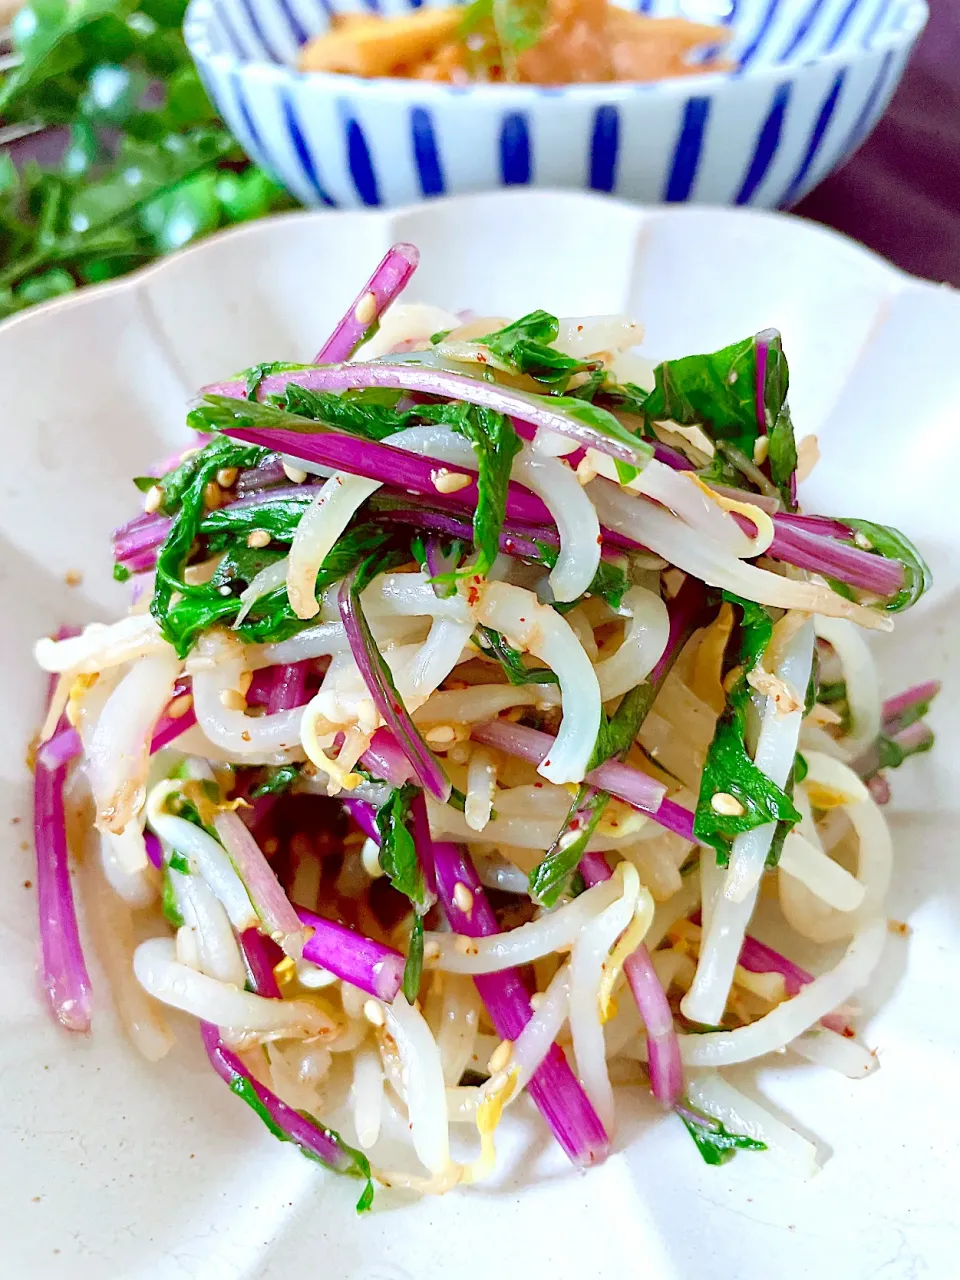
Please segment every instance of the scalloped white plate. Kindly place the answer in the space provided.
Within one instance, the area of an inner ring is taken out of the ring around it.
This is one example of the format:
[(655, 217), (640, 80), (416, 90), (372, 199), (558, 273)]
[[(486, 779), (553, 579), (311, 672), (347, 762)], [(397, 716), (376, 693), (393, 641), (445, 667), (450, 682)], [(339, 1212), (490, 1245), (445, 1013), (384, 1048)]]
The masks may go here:
[[(960, 1240), (955, 1190), (960, 1169), (954, 1114), (960, 1068), (956, 989), (960, 943), (960, 862), (956, 842), (960, 724), (950, 664), (957, 656), (959, 557), (954, 485), (960, 470), (960, 294), (911, 279), (834, 233), (784, 216), (703, 209), (639, 209), (588, 196), (525, 192), (465, 198), (392, 213), (292, 215), (233, 230), (139, 275), (35, 310), (0, 327), (0, 384), (4, 388), (0, 600), (4, 718), (0, 820), (0, 1011), (0, 1116), (4, 1275), (14, 1280), (259, 1280), (315, 1274), (335, 1280), (622, 1280), (778, 1280), (955, 1277)], [(184, 1023), (179, 1047), (156, 1067), (141, 1062), (119, 1034), (97, 965), (94, 1036), (74, 1039), (51, 1025), (37, 997), (29, 780), (23, 756), (40, 714), (42, 682), (30, 663), (31, 641), (61, 623), (110, 618), (125, 602), (109, 575), (108, 531), (129, 516), (136, 496), (128, 480), (181, 436), (185, 406), (195, 387), (259, 360), (309, 357), (392, 240), (417, 242), (424, 257), (409, 297), (489, 313), (517, 314), (538, 305), (564, 315), (625, 309), (645, 321), (652, 358), (711, 349), (773, 324), (783, 331), (798, 430), (818, 432), (824, 457), (804, 496), (814, 509), (862, 515), (903, 526), (930, 557), (936, 589), (876, 647), (887, 691), (932, 675), (947, 683), (934, 717), (940, 747), (896, 777), (893, 813), (897, 861), (890, 911), (911, 925), (910, 938), (891, 937), (880, 975), (868, 994), (866, 1040), (879, 1048), (883, 1069), (861, 1083), (775, 1059), (760, 1073), (760, 1091), (833, 1153), (818, 1178), (804, 1185), (780, 1173), (770, 1157), (743, 1155), (721, 1170), (705, 1167), (677, 1123), (660, 1119), (638, 1098), (624, 1100), (620, 1149), (602, 1169), (575, 1176), (527, 1112), (502, 1137), (503, 1172), (497, 1183), (418, 1203), (382, 1196), (373, 1215), (354, 1216), (355, 1184), (326, 1174), (274, 1140), (205, 1067), (195, 1032)], [(64, 585), (70, 570), (82, 571), (82, 586)]]

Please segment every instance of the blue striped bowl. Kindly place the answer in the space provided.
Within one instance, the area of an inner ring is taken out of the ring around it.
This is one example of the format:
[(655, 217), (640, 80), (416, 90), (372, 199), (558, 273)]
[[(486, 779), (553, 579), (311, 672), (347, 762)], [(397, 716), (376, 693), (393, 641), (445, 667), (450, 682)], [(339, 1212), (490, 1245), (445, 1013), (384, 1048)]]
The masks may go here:
[(388, 14), (420, 6), (425, 0), (191, 0), (184, 35), (208, 91), (247, 153), (307, 205), (354, 206), (399, 205), (435, 196), (519, 185), (597, 190), (648, 203), (687, 201), (772, 207), (793, 204), (861, 145), (888, 103), (928, 14), (926, 0), (636, 0), (636, 8), (661, 16), (679, 14), (726, 23), (733, 29), (730, 51), (739, 69), (641, 85), (626, 83), (566, 86), (480, 85), (464, 89), (427, 82), (296, 72), (297, 48), (327, 25), (331, 14), (366, 9)]

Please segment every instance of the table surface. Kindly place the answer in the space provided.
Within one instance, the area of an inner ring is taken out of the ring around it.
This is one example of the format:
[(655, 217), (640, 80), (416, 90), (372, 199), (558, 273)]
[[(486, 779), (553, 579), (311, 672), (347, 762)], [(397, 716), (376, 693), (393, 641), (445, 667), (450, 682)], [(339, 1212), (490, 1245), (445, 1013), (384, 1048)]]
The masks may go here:
[(960, 0), (930, 0), (931, 18), (890, 107), (869, 140), (844, 167), (821, 184), (793, 211), (849, 234), (909, 272), (960, 287)]

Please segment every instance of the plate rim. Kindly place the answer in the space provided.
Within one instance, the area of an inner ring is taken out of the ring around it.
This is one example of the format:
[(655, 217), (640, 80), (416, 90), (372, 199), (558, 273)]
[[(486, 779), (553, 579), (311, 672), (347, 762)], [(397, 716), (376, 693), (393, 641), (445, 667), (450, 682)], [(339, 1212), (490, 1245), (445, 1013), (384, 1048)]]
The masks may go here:
[(776, 222), (789, 231), (839, 245), (847, 252), (888, 277), (894, 293), (913, 290), (942, 292), (960, 299), (960, 289), (906, 272), (873, 250), (844, 233), (791, 212), (743, 206), (683, 204), (644, 204), (588, 191), (544, 187), (456, 194), (399, 206), (358, 209), (305, 208), (281, 212), (222, 229), (117, 279), (91, 284), (36, 305), (0, 320), (0, 341), (24, 324), (45, 322), (49, 317), (113, 295), (138, 293), (166, 271), (180, 268), (184, 262), (197, 258), (214, 245), (228, 239), (241, 239), (293, 220), (323, 222), (342, 219), (389, 223), (402, 215), (430, 212), (440, 208), (457, 209), (489, 203), (543, 203), (557, 198), (595, 208), (603, 206), (637, 215), (638, 227), (649, 219), (680, 222), (717, 217), (744, 223)]

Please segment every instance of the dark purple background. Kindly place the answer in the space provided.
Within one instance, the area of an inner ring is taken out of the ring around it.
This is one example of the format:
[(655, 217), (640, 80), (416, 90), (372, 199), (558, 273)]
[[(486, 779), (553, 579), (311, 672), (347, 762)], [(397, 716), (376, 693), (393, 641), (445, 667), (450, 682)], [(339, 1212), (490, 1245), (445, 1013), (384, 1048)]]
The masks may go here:
[(931, 16), (896, 95), (870, 139), (852, 159), (796, 207), (795, 212), (831, 226), (859, 240), (909, 272), (960, 287), (960, 0), (930, 0)]

